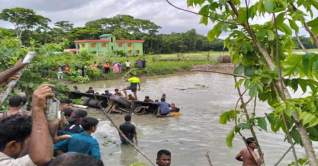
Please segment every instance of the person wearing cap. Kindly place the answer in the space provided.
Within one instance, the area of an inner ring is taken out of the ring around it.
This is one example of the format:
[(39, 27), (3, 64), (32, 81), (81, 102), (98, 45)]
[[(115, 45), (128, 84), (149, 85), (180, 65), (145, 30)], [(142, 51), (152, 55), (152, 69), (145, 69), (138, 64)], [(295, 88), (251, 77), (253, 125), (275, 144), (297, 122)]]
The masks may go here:
[(140, 92), (140, 82), (139, 78), (135, 77), (134, 74), (130, 73), (130, 78), (126, 81), (130, 82), (130, 86), (124, 89), (123, 90), (124, 93), (126, 98), (127, 98), (127, 90), (131, 90), (133, 92), (134, 96), (134, 97), (137, 101), (137, 86), (138, 84), (138, 89)]
[(61, 111), (64, 112), (64, 116), (66, 119), (70, 117), (74, 110), (70, 108), (67, 108)]
[(68, 118), (67, 119), (67, 120), (69, 123), (65, 128), (63, 132), (65, 133), (63, 134), (79, 133), (83, 131), (82, 127), (80, 125), (82, 121), (82, 119), (86, 117), (87, 116), (87, 112), (83, 110), (76, 110), (72, 112), (70, 117)]
[(100, 122), (96, 119), (91, 117), (87, 117), (82, 120), (81, 125), (83, 127), (84, 131), (80, 133), (71, 135), (71, 139), (65, 140), (55, 144), (54, 149), (58, 155), (60, 155), (64, 153), (62, 149), (66, 149), (68, 153), (69, 152), (74, 152), (86, 154), (90, 155), (99, 159), (101, 158), (100, 150), (98, 141), (90, 135), (93, 133), (97, 130), (97, 124)]
[[(124, 134), (132, 143), (134, 142), (133, 138), (135, 138), (136, 143), (138, 143), (137, 135), (135, 125), (134, 126), (131, 122), (131, 115), (126, 115), (125, 118), (125, 123), (121, 124), (119, 128)], [(128, 142), (120, 135), (121, 140), (122, 144), (128, 144)]]
[[(237, 160), (243, 162), (243, 166), (247, 165), (260, 166), (262, 164), (261, 159), (262, 158), (258, 158), (258, 157), (254, 151), (256, 148), (257, 150), (257, 143), (253, 137), (250, 137), (246, 139), (246, 143), (248, 146), (248, 147), (240, 151), (240, 153), (234, 158)], [(263, 156), (264, 154), (265, 153), (260, 154)]]
[[(61, 111), (68, 108), (72, 108), (71, 107), (72, 100), (68, 99), (61, 99), (60, 102), (59, 111)], [(59, 113), (58, 116), (58, 118), (61, 118), (61, 113)]]

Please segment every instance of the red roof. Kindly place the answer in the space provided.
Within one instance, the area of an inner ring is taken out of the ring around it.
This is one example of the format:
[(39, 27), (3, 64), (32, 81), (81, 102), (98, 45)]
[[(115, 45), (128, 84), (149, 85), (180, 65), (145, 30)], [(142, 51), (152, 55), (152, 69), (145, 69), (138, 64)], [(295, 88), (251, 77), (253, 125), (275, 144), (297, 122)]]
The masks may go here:
[(73, 42), (78, 43), (84, 43), (97, 42), (109, 42), (109, 40), (77, 40)]
[(142, 43), (145, 41), (143, 40), (114, 40), (117, 42), (127, 42), (138, 43)]

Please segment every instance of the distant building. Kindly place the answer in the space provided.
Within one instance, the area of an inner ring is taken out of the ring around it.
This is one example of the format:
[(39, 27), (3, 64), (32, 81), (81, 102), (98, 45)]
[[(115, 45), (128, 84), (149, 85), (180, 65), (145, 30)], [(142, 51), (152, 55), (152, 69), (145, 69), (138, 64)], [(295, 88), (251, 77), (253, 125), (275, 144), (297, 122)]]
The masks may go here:
[[(76, 45), (76, 52), (77, 54), (82, 51), (93, 52), (98, 54), (99, 55), (106, 55), (114, 52), (115, 51), (121, 51), (127, 54), (128, 55), (143, 55), (143, 46), (144, 40), (116, 40), (116, 37), (110, 34), (104, 34), (100, 36), (99, 35), (100, 40), (78, 40), (74, 41)], [(67, 50), (70, 51), (72, 50)]]

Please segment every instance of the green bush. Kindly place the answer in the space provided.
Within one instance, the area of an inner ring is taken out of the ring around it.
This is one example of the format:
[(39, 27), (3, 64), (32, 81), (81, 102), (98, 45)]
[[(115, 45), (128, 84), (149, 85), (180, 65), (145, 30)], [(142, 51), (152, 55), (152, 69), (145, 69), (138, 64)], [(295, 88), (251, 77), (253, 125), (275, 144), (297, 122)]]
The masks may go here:
[(90, 79), (95, 80), (100, 77), (101, 72), (100, 69), (96, 68), (88, 68), (86, 72), (87, 75)]
[(88, 76), (83, 77), (81, 76), (68, 76), (70, 77), (65, 77), (64, 80), (69, 81), (73, 83), (78, 83), (82, 84), (87, 83), (91, 80), (90, 79)]

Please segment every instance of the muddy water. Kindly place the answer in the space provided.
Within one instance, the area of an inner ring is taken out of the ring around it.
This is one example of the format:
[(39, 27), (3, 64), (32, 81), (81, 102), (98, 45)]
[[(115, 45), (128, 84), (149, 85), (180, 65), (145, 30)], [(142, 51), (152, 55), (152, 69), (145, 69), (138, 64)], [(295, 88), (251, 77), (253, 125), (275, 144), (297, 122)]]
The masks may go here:
[[(171, 118), (155, 118), (151, 115), (133, 116), (132, 121), (136, 125), (139, 139), (138, 147), (146, 154), (155, 161), (156, 157), (156, 152), (161, 149), (167, 149), (172, 152), (172, 166), (201, 166), (208, 165), (205, 155), (209, 151), (213, 165), (220, 166), (227, 166), (240, 165), (242, 164), (234, 159), (235, 155), (245, 146), (238, 134), (234, 140), (232, 149), (228, 148), (225, 141), (226, 135), (233, 128), (233, 123), (226, 125), (219, 124), (219, 117), (222, 112), (233, 109), (238, 98), (237, 92), (234, 88), (234, 82), (232, 77), (218, 74), (208, 73), (186, 73), (176, 75), (157, 77), (142, 78), (141, 91), (137, 93), (141, 100), (145, 95), (149, 95), (151, 99), (160, 99), (162, 93), (167, 94), (167, 102), (174, 102), (181, 110), (182, 116)], [(97, 110), (93, 110), (89, 112), (89, 116), (97, 117), (101, 120), (97, 132), (93, 134), (99, 141), (101, 147), (102, 159), (106, 165), (113, 166), (126, 166), (135, 162), (147, 162), (144, 158), (129, 146), (121, 146), (119, 137), (117, 131), (104, 116)], [(284, 152), (289, 148), (289, 144), (283, 142), (285, 136), (281, 133), (275, 134), (271, 132), (264, 132), (256, 131), (265, 156), (266, 165), (274, 165)], [(129, 84), (121, 80), (114, 81), (102, 81), (81, 85), (77, 85), (80, 90), (84, 91), (90, 86), (94, 87), (95, 91), (102, 93), (106, 88), (112, 92), (116, 88), (122, 89)], [(259, 103), (257, 109), (258, 114), (261, 115), (272, 110), (266, 103)], [(123, 122), (124, 116), (125, 115), (111, 115), (118, 126)], [(293, 159), (291, 153), (284, 158), (280, 165), (286, 165)], [(305, 153), (297, 146), (298, 156), (304, 156)], [(250, 136), (249, 132), (243, 131), (246, 137)], [(248, 108), (252, 108), (251, 104)]]

